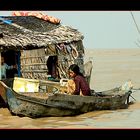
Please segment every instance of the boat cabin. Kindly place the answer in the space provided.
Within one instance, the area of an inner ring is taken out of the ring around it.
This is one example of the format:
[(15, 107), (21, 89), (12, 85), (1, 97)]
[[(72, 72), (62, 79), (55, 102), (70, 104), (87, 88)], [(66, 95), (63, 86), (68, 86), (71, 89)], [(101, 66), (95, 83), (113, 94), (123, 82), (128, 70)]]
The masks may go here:
[(68, 26), (62, 25), (59, 19), (52, 17), (50, 19), (48, 15), (46, 19), (41, 15), (26, 14), (21, 16), (21, 13), (15, 14), (15, 13), (11, 16), (1, 16), (0, 19), (0, 55), (4, 57), (5, 61), (8, 65), (17, 65), (17, 69), (11, 70), (7, 70), (7, 78), (11, 78), (15, 76), (31, 79), (48, 80), (54, 80), (58, 81), (63, 78), (68, 78), (68, 68), (71, 64), (75, 63), (79, 65), (83, 73), (84, 71), (84, 47), (82, 41), (84, 37), (78, 30)]

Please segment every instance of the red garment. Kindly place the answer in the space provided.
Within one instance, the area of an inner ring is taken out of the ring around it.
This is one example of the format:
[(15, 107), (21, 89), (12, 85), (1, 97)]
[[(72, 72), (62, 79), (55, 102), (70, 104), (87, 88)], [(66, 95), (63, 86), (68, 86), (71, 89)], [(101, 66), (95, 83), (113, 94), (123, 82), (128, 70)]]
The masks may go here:
[(76, 95), (80, 95), (80, 90), (81, 90), (83, 95), (86, 96), (90, 96), (91, 94), (90, 93), (90, 89), (89, 85), (83, 76), (77, 75), (78, 76), (74, 77), (75, 86), (75, 90), (73, 94)]

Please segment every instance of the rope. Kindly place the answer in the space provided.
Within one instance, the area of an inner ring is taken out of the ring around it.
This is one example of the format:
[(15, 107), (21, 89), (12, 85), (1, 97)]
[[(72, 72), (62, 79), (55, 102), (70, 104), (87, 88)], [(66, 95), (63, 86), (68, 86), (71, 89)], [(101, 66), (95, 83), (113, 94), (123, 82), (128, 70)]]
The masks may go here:
[(137, 30), (140, 35), (140, 31), (135, 19), (133, 14), (134, 13), (130, 12), (132, 17), (137, 29)]

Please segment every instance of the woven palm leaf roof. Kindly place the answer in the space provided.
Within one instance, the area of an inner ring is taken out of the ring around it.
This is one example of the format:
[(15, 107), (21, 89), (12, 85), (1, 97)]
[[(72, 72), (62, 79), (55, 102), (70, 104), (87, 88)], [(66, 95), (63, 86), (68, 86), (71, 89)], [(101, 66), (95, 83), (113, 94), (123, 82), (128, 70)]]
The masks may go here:
[[(39, 18), (32, 16), (7, 16), (1, 18), (5, 20), (0, 20), (0, 44), (1, 50), (14, 49), (14, 50), (21, 49), (31, 49), (43, 47), (47, 47), (49, 44), (68, 43), (81, 40), (84, 38), (82, 34), (78, 30), (68, 26), (65, 26), (61, 24), (54, 24)], [(9, 21), (10, 19), (11, 23), (4, 22), (8, 20)]]

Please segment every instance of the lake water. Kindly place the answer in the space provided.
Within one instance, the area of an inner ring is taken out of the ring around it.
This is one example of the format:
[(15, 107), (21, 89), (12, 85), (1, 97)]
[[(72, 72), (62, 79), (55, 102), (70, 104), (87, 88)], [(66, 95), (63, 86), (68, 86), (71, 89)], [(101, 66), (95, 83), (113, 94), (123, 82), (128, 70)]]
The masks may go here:
[[(32, 118), (24, 117), (12, 116), (9, 111), (9, 110), (5, 108), (1, 108), (0, 111), (0, 128), (3, 129), (3, 128), (8, 129), (41, 129), (39, 128), (48, 129), (52, 128), (71, 129), (76, 128), (85, 129), (89, 129), (104, 128), (102, 129), (111, 128), (140, 128), (140, 92), (139, 90), (135, 92), (132, 95), (136, 100), (134, 104), (130, 105), (128, 109), (111, 110), (101, 111), (95, 111), (87, 113), (72, 117), (49, 117), (33, 119)], [(91, 83), (91, 88), (95, 89), (95, 91), (111, 89), (122, 84), (129, 79), (131, 79), (133, 83), (135, 88), (139, 88), (140, 86), (140, 77), (139, 79), (140, 71), (140, 54), (138, 49), (134, 50), (95, 50), (86, 52), (87, 56), (91, 58), (92, 56), (93, 60), (93, 69)], [(132, 98), (130, 100), (134, 101)]]
[[(136, 100), (135, 103), (130, 105), (128, 109), (111, 110), (99, 111), (95, 111), (87, 113), (72, 117), (49, 117), (33, 119), (28, 117), (24, 117), (12, 116), (7, 108), (1, 108), (0, 111), (0, 127), (1, 129), (5, 128), (12, 129), (12, 128), (17, 129), (24, 129), (24, 128), (28, 129), (53, 128), (61, 128), (61, 129), (65, 128), (70, 129), (80, 128), (86, 129), (103, 128), (140, 128), (140, 120), (139, 122), (140, 114), (140, 92), (138, 91), (136, 92), (134, 92), (133, 96)], [(134, 101), (132, 98), (130, 99), (133, 101)]]

